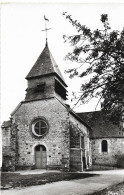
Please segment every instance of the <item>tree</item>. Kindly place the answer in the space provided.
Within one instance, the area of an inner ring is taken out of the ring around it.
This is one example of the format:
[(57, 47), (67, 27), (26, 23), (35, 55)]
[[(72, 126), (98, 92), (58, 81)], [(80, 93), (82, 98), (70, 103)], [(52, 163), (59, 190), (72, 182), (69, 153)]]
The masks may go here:
[(85, 103), (89, 102), (93, 97), (99, 97), (99, 102), (102, 101), (102, 110), (106, 111), (110, 117), (114, 122), (118, 123), (124, 111), (124, 29), (120, 32), (117, 30), (111, 30), (108, 20), (108, 14), (101, 14), (101, 21), (103, 25), (103, 29), (97, 29), (93, 31), (89, 28), (77, 21), (72, 19), (71, 15), (69, 15), (65, 12), (63, 14), (68, 21), (77, 29), (77, 34), (72, 36), (68, 36), (64, 35), (63, 37), (65, 41), (70, 43), (73, 49), (73, 50), (66, 55), (66, 59), (67, 59), (73, 62), (77, 62), (80, 66), (65, 71), (70, 74), (70, 78), (73, 78), (74, 76), (85, 77), (91, 78), (89, 80), (81, 85), (81, 92), (76, 103), (77, 104), (80, 102)]

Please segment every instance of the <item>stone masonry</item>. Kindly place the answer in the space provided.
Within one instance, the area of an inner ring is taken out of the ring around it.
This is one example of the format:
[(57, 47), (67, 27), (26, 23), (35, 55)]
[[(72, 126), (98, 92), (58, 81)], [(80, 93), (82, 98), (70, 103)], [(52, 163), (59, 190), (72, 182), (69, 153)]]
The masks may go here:
[(18, 159), (18, 147), (17, 130), (17, 125), (13, 124), (12, 121), (8, 121), (9, 123), (9, 125), (3, 124), (2, 127), (3, 125), (2, 134), (2, 138), (3, 146), (2, 150), (3, 158), (3, 164), (2, 169), (4, 170), (15, 171), (15, 169)]
[(75, 117), (71, 116), (70, 119), (70, 153), (70, 165), (71, 169), (75, 171), (76, 170), (82, 171), (89, 168), (91, 166), (92, 162), (90, 161), (91, 153), (90, 143), (89, 136), (89, 130), (91, 130), (79, 121), (76, 120)]
[[(124, 167), (123, 162), (124, 164), (124, 139), (122, 138), (103, 138), (99, 139), (93, 139), (92, 142), (92, 160), (94, 165), (102, 165), (118, 167)], [(102, 140), (106, 140), (108, 144), (108, 152), (102, 152), (101, 147)]]
[[(61, 166), (61, 161), (62, 157), (66, 157), (69, 161), (69, 154), (70, 152), (69, 147), (70, 143), (69, 134), (69, 120), (68, 113), (65, 107), (63, 107), (61, 103), (56, 99), (54, 98), (50, 98), (52, 99), (47, 100), (27, 102), (23, 102), (19, 109), (16, 112), (12, 117), (13, 117), (13, 121), (18, 125), (18, 130), (19, 128), (18, 135), (19, 139), (18, 142), (19, 150), (19, 154), (18, 169), (19, 167), (32, 168), (35, 164), (34, 151), (34, 147), (39, 144), (44, 145), (47, 149), (47, 168), (52, 167), (57, 167)], [(48, 121), (49, 127), (48, 133), (43, 137), (42, 138), (38, 138), (33, 135), (31, 127), (31, 123), (33, 119), (39, 117), (40, 115), (41, 119), (43, 117)], [(68, 161), (68, 165), (69, 167), (69, 163)]]
[[(26, 78), (28, 83), (25, 100), (20, 103), (15, 110), (11, 113), (11, 125), (8, 125), (8, 129), (6, 132), (3, 126), (3, 149), (8, 137), (8, 144), (6, 148), (9, 152), (3, 150), (3, 156), (6, 154), (11, 154), (9, 157), (9, 162), (13, 170), (22, 169), (33, 169), (37, 168), (56, 169), (61, 169), (65, 171), (73, 170), (82, 171), (90, 166), (90, 152), (89, 131), (90, 127), (79, 118), (70, 108), (66, 103), (67, 97), (67, 92), (66, 88), (67, 86), (56, 63), (51, 54), (49, 50), (47, 41), (44, 49), (31, 69)], [(7, 169), (6, 162), (7, 164), (7, 159), (3, 158), (3, 167)], [(8, 130), (8, 134), (6, 133)]]
[[(91, 126), (90, 136), (92, 152), (92, 161), (93, 165), (111, 167), (120, 167), (120, 168), (124, 167), (124, 131), (121, 121), (119, 126), (111, 122), (103, 111), (98, 111), (94, 112), (80, 113), (78, 115), (85, 121)], [(106, 151), (102, 151), (102, 141), (105, 141), (107, 144), (107, 149)]]

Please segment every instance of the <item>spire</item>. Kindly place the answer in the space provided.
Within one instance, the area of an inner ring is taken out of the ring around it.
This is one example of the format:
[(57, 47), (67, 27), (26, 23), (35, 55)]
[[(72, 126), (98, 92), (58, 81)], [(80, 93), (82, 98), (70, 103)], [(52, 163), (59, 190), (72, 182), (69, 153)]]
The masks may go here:
[(48, 47), (48, 43), (46, 38), (46, 44), (44, 49), (40, 55), (32, 68), (28, 74), (26, 78), (28, 80), (32, 78), (44, 76), (51, 74), (53, 74), (57, 76), (65, 86), (67, 86), (61, 73), (58, 66), (55, 61)]
[(53, 74), (57, 76), (62, 83), (63, 83), (66, 88), (67, 86), (61, 73), (49, 49), (47, 39), (47, 31), (51, 29), (52, 28), (47, 28), (47, 22), (50, 20), (48, 19), (44, 16), (45, 24), (45, 29), (41, 31), (45, 31), (46, 33), (46, 42), (45, 47), (41, 54), (40, 55), (32, 68), (28, 74), (26, 78), (28, 80), (32, 78), (44, 76), (45, 74), (45, 76), (49, 74)]
[(46, 42), (45, 47), (48, 47), (48, 41), (46, 37)]

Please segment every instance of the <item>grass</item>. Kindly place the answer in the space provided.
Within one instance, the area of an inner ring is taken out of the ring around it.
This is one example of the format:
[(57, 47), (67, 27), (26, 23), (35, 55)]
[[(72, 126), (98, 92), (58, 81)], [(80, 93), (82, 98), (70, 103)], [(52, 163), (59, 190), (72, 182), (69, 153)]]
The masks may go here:
[(122, 183), (120, 183), (116, 185), (109, 187), (100, 191), (95, 192), (91, 194), (86, 194), (89, 195), (124, 195), (124, 182)]
[(80, 173), (62, 172), (51, 172), (40, 174), (22, 175), (21, 175), (18, 173), (3, 173), (5, 172), (1, 173), (1, 184), (2, 188), (0, 189), (5, 189), (21, 187), (31, 186), (36, 185), (40, 185), (48, 183), (66, 180), (81, 179), (89, 177), (92, 177), (96, 175), (94, 174), (84, 173)]

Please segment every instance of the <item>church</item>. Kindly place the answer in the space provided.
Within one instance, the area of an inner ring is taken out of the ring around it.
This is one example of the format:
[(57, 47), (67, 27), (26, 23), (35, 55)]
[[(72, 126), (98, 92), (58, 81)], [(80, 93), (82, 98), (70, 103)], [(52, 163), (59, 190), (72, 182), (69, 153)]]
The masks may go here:
[(46, 38), (46, 45), (26, 77), (28, 85), (26, 91), (25, 99), (19, 103), (19, 104), (11, 114), (10, 120), (2, 123), (2, 141), (3, 147), (2, 156), (3, 162), (2, 169), (6, 171), (10, 171), (32, 169), (56, 169), (66, 171), (82, 171), (90, 169), (95, 165), (97, 166), (124, 167), (124, 128), (122, 122), (119, 127), (113, 124), (106, 118), (105, 114), (101, 111), (85, 113), (75, 113), (66, 102), (67, 98), (67, 85), (60, 71), (58, 66), (51, 53)]
[(10, 170), (39, 169), (57, 169), (70, 171), (71, 170), (82, 171), (90, 167), (92, 163), (91, 156), (91, 148), (89, 136), (90, 130), (90, 126), (86, 123), (66, 104), (67, 96), (67, 85), (60, 71), (58, 66), (53, 57), (49, 49), (47, 39), (45, 47), (38, 58), (26, 77), (28, 84), (26, 91), (26, 95), (24, 101), (20, 102), (20, 103), (11, 114), (11, 120), (3, 122), (2, 126), (3, 150), (3, 170)]

